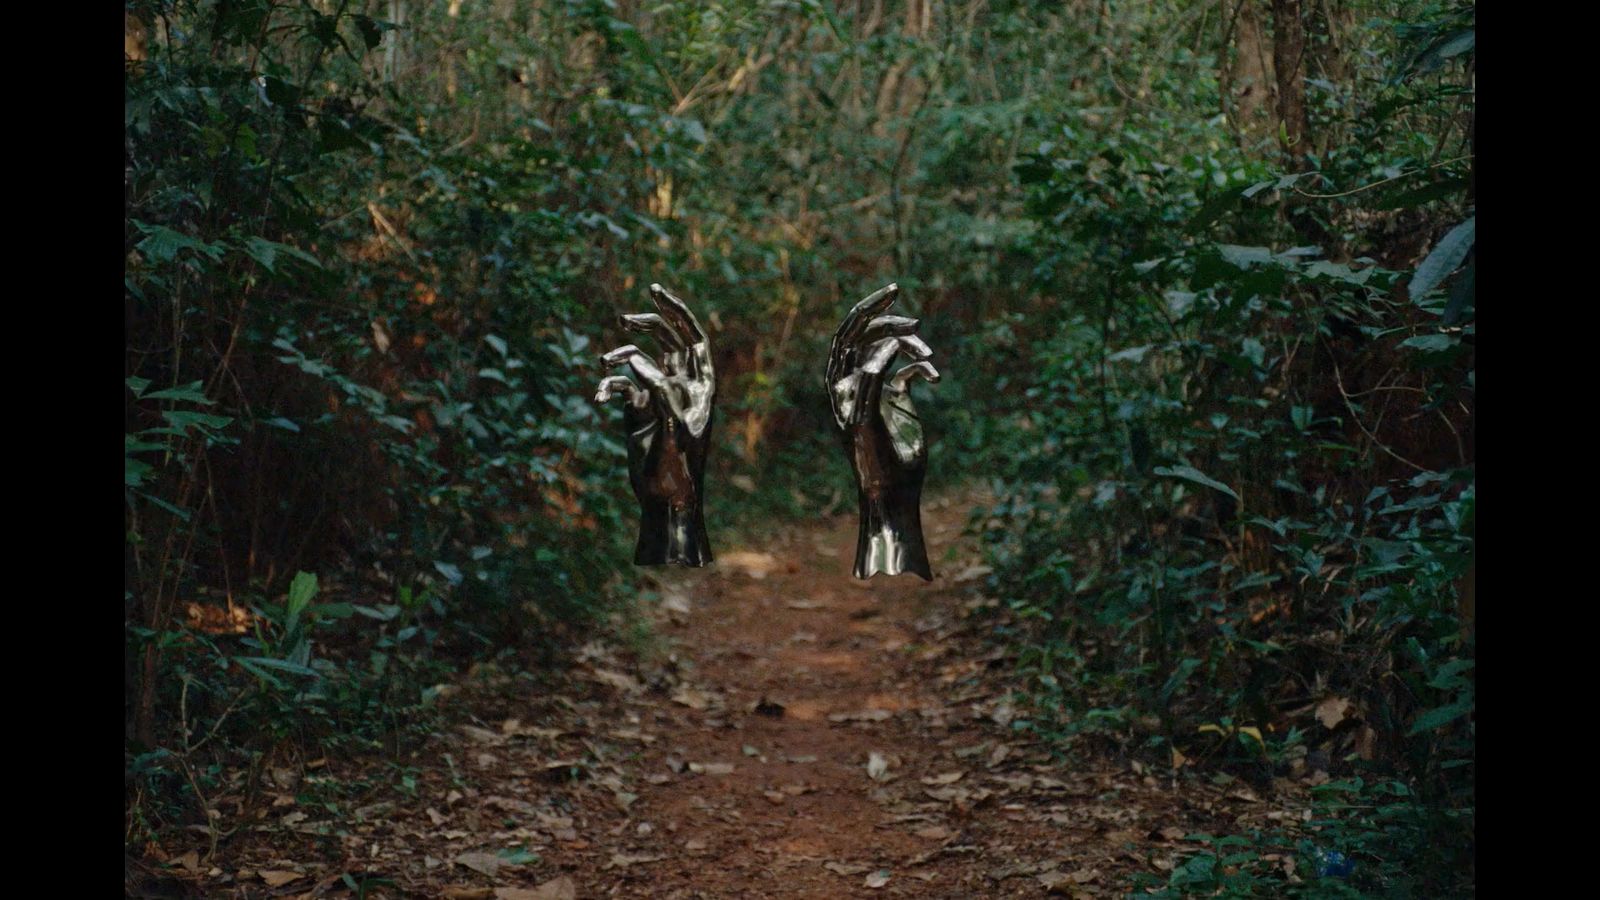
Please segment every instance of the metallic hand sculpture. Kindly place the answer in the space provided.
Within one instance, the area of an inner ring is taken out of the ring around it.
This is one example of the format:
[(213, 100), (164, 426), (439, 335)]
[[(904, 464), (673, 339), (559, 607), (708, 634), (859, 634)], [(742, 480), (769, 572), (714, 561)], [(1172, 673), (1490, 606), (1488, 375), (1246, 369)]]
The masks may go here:
[[(933, 352), (915, 332), (920, 323), (914, 318), (881, 314), (896, 301), (899, 286), (892, 283), (853, 306), (833, 339), (827, 370), (827, 383), (835, 420), (857, 478), (860, 518), (854, 576), (864, 579), (881, 572), (893, 575), (911, 571), (927, 580), (933, 579), (920, 524), (920, 496), (926, 470), (927, 450), (921, 423), (914, 409), (908, 387), (916, 376), (936, 384), (941, 376), (927, 360)], [(901, 351), (915, 360), (886, 379), (885, 373)]]
[(630, 364), (643, 389), (623, 375), (606, 376), (599, 384), (594, 400), (602, 404), (617, 393), (625, 398), (630, 480), (641, 507), (640, 531), (634, 561), (636, 565), (679, 564), (698, 567), (713, 561), (703, 516), (704, 474), (710, 436), (715, 379), (707, 335), (683, 301), (657, 284), (650, 285), (650, 295), (659, 313), (624, 315), (619, 320), (627, 331), (654, 334), (663, 349), (660, 366), (632, 343), (611, 351), (602, 358), (608, 367)]

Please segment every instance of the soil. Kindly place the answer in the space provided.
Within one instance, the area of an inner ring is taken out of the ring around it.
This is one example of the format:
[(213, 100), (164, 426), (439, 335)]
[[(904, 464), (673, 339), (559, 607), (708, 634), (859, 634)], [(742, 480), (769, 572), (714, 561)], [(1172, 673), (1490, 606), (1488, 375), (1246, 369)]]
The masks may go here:
[[(929, 502), (924, 524), (938, 574), (931, 584), (912, 576), (857, 581), (850, 574), (856, 526), (851, 515), (783, 531), (758, 547), (723, 547), (711, 569), (661, 572), (649, 632), (629, 643), (591, 643), (561, 677), (513, 675), (482, 666), (447, 692), (454, 722), (398, 766), (387, 760), (312, 760), (262, 773), (268, 802), (208, 858), (202, 849), (155, 851), (165, 871), (206, 896), (369, 896), (480, 898), (747, 898), (1124, 896), (1136, 872), (1160, 882), (1202, 845), (1188, 838), (1199, 831), (1219, 835), (1307, 818), (1303, 794), (1279, 778), (1280, 789), (1079, 750), (1066, 762), (1029, 732), (1010, 657), (991, 633), (999, 618), (981, 589), (985, 570), (963, 529), (972, 497)], [(306, 802), (317, 784), (362, 779), (370, 785), (359, 801), (325, 807)]]

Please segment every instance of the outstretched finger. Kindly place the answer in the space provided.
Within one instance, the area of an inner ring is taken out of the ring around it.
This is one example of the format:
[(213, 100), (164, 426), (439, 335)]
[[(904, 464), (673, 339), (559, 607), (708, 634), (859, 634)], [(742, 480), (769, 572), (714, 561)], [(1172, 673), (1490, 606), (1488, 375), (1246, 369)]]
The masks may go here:
[(653, 334), (669, 352), (677, 352), (685, 348), (684, 341), (662, 316), (654, 313), (643, 313), (641, 314), (627, 314), (619, 316), (620, 323), (625, 330), (641, 334)]
[(899, 290), (897, 283), (891, 283), (858, 302), (846, 315), (835, 336), (835, 344), (851, 345), (857, 342), (869, 317), (875, 316), (883, 312), (893, 305), (898, 296)]
[(924, 360), (929, 358), (934, 354), (931, 348), (918, 334), (899, 336), (900, 349), (915, 360)]
[(937, 384), (941, 379), (941, 375), (929, 362), (922, 360), (910, 364), (900, 369), (888, 382), (890, 388), (897, 392), (904, 392), (912, 379), (920, 377), (932, 384)]
[(656, 282), (650, 285), (650, 295), (657, 308), (685, 346), (701, 343), (708, 339), (704, 330), (685, 302)]
[(863, 328), (860, 343), (869, 344), (885, 337), (913, 335), (920, 325), (919, 319), (895, 315), (881, 315), (870, 320)]

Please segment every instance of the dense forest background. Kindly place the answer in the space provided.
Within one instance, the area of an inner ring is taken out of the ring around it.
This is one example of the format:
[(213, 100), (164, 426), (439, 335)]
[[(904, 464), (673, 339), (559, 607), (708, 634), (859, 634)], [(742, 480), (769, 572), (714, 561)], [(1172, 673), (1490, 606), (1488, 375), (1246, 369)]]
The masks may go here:
[[(433, 722), (437, 686), (478, 660), (551, 667), (639, 601), (619, 411), (592, 403), (601, 352), (622, 341), (615, 314), (644, 308), (644, 286), (659, 281), (687, 298), (709, 328), (720, 382), (707, 518), (725, 533), (850, 508), (849, 467), (833, 442), (819, 364), (842, 311), (874, 289), (898, 281), (946, 380), (919, 398), (932, 442), (930, 490), (983, 479), (996, 500), (971, 518), (987, 549), (996, 640), (1015, 649), (1033, 729), (1067, 753), (1107, 750), (1169, 766), (1266, 772), (1318, 761), (1328, 846), (1364, 863), (1349, 891), (1446, 897), (1474, 880), (1474, 4), (1394, 0), (1157, 0), (1153, 2), (453, 0), (130, 0), (125, 6), (125, 704), (127, 845), (198, 821), (218, 773), (306, 740), (346, 753), (393, 751)], [(1173, 890), (1289, 890), (1250, 854), (1273, 836), (1255, 833), (1173, 872)]]

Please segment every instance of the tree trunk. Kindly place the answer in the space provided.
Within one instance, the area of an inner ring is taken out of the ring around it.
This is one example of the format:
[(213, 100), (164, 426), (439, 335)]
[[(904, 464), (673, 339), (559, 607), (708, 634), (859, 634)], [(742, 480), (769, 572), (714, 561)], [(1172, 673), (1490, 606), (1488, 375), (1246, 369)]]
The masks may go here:
[(1279, 139), (1283, 153), (1292, 163), (1311, 154), (1305, 84), (1306, 39), (1301, 0), (1273, 0), (1273, 65), (1277, 85), (1276, 109)]
[[(1228, 114), (1244, 148), (1253, 148), (1269, 136), (1272, 124), (1272, 96), (1274, 83), (1270, 58), (1262, 34), (1256, 0), (1237, 0), (1224, 35), (1220, 69), (1223, 91), (1224, 112)], [(1230, 45), (1234, 52), (1229, 54)]]

